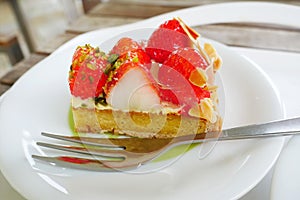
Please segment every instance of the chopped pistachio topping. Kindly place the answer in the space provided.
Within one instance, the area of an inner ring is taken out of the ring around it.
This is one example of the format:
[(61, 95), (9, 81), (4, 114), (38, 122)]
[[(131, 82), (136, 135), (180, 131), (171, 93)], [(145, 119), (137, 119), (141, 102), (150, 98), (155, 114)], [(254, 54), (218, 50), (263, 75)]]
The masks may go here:
[(100, 97), (95, 97), (95, 102), (96, 106), (98, 103), (104, 106), (108, 105), (107, 104), (105, 96), (106, 96), (105, 93), (103, 93), (98, 96)]
[(94, 78), (91, 76), (88, 77), (91, 84), (94, 83)]
[(97, 68), (94, 64), (90, 63), (87, 63), (87, 67), (92, 70), (96, 70)]
[(112, 54), (108, 57), (107, 61), (112, 64), (116, 62), (119, 57), (119, 55), (117, 54)]
[(139, 58), (137, 56), (133, 58), (132, 61), (136, 63), (139, 62)]
[(87, 106), (87, 104), (83, 103), (82, 102), (81, 107), (82, 107), (86, 108)]
[(109, 73), (115, 69), (115, 66), (113, 65), (108, 65), (106, 69), (104, 70), (104, 74), (109, 75)]
[(96, 47), (95, 50), (96, 53), (100, 53), (100, 51), (99, 47)]

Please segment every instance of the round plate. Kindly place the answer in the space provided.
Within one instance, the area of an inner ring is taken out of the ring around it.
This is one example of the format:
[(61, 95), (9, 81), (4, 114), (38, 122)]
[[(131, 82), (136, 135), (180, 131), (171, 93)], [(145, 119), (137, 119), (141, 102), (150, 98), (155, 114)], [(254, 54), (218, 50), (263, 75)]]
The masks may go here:
[[(208, 156), (203, 159), (199, 159), (199, 148), (195, 148), (187, 153), (180, 159), (168, 167), (155, 172), (136, 174), (122, 172), (116, 173), (104, 173), (73, 170), (37, 163), (31, 158), (31, 154), (45, 154), (44, 149), (39, 148), (35, 143), (43, 139), (40, 135), (41, 130), (64, 134), (70, 134), (70, 129), (68, 123), (68, 113), (70, 105), (70, 96), (67, 82), (69, 66), (74, 49), (73, 47), (91, 40), (98, 41), (98, 45), (110, 36), (115, 35), (115, 29), (105, 29), (105, 38), (102, 31), (93, 32), (83, 35), (68, 43), (64, 49), (52, 54), (33, 68), (16, 83), (6, 95), (0, 107), (0, 161), (1, 171), (12, 186), (27, 199), (100, 199), (148, 199), (176, 199), (191, 198), (198, 196), (204, 199), (234, 199), (242, 196), (257, 184), (265, 175), (274, 164), (282, 148), (284, 140), (280, 138), (276, 138), (260, 140), (251, 140), (219, 142)], [(228, 127), (268, 121), (283, 118), (283, 109), (275, 88), (260, 68), (245, 58), (240, 56), (225, 46), (209, 40), (214, 45), (223, 59), (224, 65), (220, 72), (225, 92), (225, 111), (224, 126)]]
[(300, 158), (298, 155), (300, 151), (300, 136), (295, 136), (290, 139), (287, 146), (282, 152), (279, 158), (275, 168), (272, 182), (271, 193), (271, 199), (273, 200), (290, 199), (294, 199), (300, 196), (299, 186), (300, 184), (300, 170), (299, 172), (300, 164)]

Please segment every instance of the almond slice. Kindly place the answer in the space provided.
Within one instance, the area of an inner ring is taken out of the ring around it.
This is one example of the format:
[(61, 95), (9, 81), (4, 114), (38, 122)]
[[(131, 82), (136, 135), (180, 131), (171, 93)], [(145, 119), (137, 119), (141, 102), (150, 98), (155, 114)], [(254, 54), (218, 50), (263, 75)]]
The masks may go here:
[(217, 71), (221, 68), (222, 63), (222, 59), (219, 57), (214, 61), (214, 70)]
[(198, 39), (197, 41), (197, 38), (200, 37), (200, 34), (190, 27), (184, 23), (182, 19), (178, 17), (173, 18), (175, 19), (179, 22), (181, 26), (192, 42), (194, 46), (198, 49), (200, 53), (204, 58), (207, 62), (209, 65), (211, 62), (210, 58), (202, 48)]
[(188, 112), (189, 115), (193, 117), (197, 117), (197, 118), (201, 117), (200, 108), (201, 107), (197, 104), (198, 105), (193, 106)]
[(176, 19), (178, 21), (185, 32), (189, 37), (192, 41), (198, 39), (196, 38), (200, 37), (200, 34), (196, 31), (183, 22), (183, 20), (181, 18), (177, 17), (173, 18)]
[(212, 123), (214, 123), (217, 121), (217, 117), (215, 111), (214, 112), (214, 107), (213, 103), (210, 98), (206, 98), (201, 100), (199, 105), (196, 105), (189, 110), (188, 114), (191, 116), (196, 117), (200, 117), (209, 121)]
[(209, 57), (211, 59), (213, 63), (214, 71), (215, 71), (219, 70), (222, 64), (222, 61), (220, 57), (215, 49), (211, 44), (207, 43), (205, 43), (204, 46), (204, 50)]
[(193, 70), (190, 75), (189, 80), (192, 84), (197, 86), (200, 87), (204, 87), (206, 85), (207, 81), (207, 77), (203, 70), (199, 68), (194, 70)]

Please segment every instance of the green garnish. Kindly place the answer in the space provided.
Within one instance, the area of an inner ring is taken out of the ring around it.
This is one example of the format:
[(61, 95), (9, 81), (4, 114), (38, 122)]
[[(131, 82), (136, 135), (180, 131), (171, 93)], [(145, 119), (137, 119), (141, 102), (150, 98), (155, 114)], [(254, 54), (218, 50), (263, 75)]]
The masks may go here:
[(117, 54), (112, 54), (108, 57), (107, 61), (113, 65), (117, 60), (119, 57), (119, 55)]
[(82, 103), (81, 106), (81, 107), (86, 108), (87, 108), (87, 104)]
[(100, 48), (98, 47), (96, 47), (95, 50), (96, 53), (100, 53)]
[(136, 63), (139, 62), (139, 58), (137, 57), (135, 57), (131, 60)]
[(99, 103), (100, 104), (104, 106), (108, 105), (107, 104), (106, 99), (106, 97), (105, 93), (101, 93), (97, 98), (96, 96), (94, 100), (96, 105)]
[(87, 63), (87, 67), (92, 70), (96, 70), (97, 69), (95, 65), (90, 63)]
[(111, 54), (107, 59), (107, 60), (110, 64), (108, 65), (104, 71), (105, 74), (108, 75), (109, 75), (110, 72), (115, 70), (117, 65), (116, 64), (119, 57), (119, 55), (117, 54)]
[(110, 72), (114, 70), (115, 70), (115, 66), (113, 65), (108, 65), (104, 71), (104, 74), (109, 75)]
[(87, 77), (89, 78), (89, 81), (91, 84), (94, 83), (94, 78), (91, 76)]

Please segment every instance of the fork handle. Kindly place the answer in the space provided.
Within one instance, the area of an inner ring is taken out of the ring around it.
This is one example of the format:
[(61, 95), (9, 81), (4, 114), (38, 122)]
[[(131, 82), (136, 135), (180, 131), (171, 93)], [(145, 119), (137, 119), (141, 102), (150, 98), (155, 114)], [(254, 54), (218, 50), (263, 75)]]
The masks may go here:
[(291, 119), (279, 120), (271, 122), (261, 124), (257, 124), (239, 127), (231, 128), (232, 129), (223, 130), (222, 133), (221, 137), (218, 139), (237, 139), (242, 138), (240, 139), (249, 138), (269, 137), (274, 136), (289, 135), (298, 134), (299, 131), (300, 133), (300, 118), (293, 118)]
[(189, 142), (193, 139), (193, 143), (197, 143), (205, 141), (228, 140), (244, 139), (259, 138), (267, 137), (284, 136), (291, 135), (300, 134), (300, 117), (296, 118), (282, 120), (274, 121), (266, 123), (249, 125), (227, 129), (219, 132), (211, 132), (200, 134), (183, 136), (179, 137), (172, 141), (174, 143), (180, 143)]

